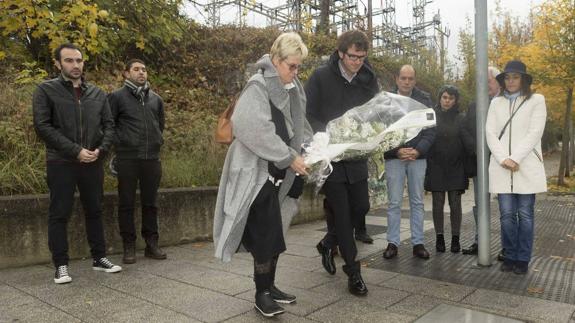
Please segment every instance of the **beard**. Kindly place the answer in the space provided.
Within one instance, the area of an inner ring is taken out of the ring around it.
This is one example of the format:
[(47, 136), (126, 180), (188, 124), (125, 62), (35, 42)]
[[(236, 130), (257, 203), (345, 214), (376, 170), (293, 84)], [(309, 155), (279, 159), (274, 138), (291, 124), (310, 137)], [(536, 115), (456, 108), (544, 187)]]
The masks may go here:
[(79, 74), (77, 73), (73, 74), (72, 71), (67, 71), (64, 69), (62, 69), (61, 72), (64, 77), (69, 79), (74, 80), (80, 79), (82, 75), (82, 72), (81, 69)]

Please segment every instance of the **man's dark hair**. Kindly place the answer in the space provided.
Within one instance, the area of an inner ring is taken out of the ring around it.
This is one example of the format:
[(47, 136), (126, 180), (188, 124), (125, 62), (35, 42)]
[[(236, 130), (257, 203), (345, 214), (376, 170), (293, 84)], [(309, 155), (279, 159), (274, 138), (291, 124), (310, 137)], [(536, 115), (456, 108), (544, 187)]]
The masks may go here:
[(339, 36), (337, 42), (337, 50), (343, 53), (346, 53), (348, 49), (355, 45), (356, 50), (361, 51), (368, 51), (369, 47), (369, 40), (366, 34), (361, 31), (357, 30), (352, 30), (344, 33)]
[(54, 51), (54, 57), (56, 61), (60, 62), (61, 60), (61, 53), (62, 49), (66, 48), (71, 49), (78, 50), (82, 55), (83, 56), (82, 52), (79, 47), (71, 43), (64, 43), (57, 47)]
[(129, 71), (134, 63), (139, 63), (145, 65), (146, 65), (144, 61), (140, 59), (135, 58), (127, 61), (125, 65), (125, 71)]

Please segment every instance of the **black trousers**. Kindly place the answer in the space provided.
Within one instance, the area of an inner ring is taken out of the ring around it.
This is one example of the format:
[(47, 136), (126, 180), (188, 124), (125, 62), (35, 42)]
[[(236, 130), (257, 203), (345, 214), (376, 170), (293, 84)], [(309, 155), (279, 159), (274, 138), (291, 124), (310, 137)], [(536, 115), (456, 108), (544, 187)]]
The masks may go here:
[(136, 232), (134, 218), (136, 192), (139, 183), (142, 216), (142, 221), (141, 234), (144, 239), (158, 238), (158, 219), (157, 194), (162, 174), (161, 163), (158, 159), (151, 160), (137, 159), (117, 159), (118, 183), (118, 193), (119, 197), (118, 218), (120, 233), (124, 242), (131, 242), (136, 240)]
[(67, 265), (69, 260), (68, 251), (67, 225), (73, 208), (76, 186), (80, 194), (80, 199), (84, 210), (86, 234), (90, 248), (91, 255), (95, 260), (105, 256), (106, 249), (102, 219), (103, 181), (104, 175), (102, 161), (98, 160), (92, 163), (66, 162), (47, 162), (47, 182), (50, 192), (50, 200), (48, 224), (48, 244), (52, 255), (52, 259), (55, 266)]
[(357, 251), (353, 233), (354, 225), (360, 217), (364, 217), (370, 209), (367, 179), (353, 184), (347, 183), (342, 183), (326, 181), (324, 185), (323, 190), (328, 204), (333, 212), (335, 228), (335, 235), (329, 231), (323, 241), (327, 248), (332, 248), (338, 244), (341, 255), (345, 262), (344, 271), (349, 274), (359, 271), (359, 262), (356, 261)]

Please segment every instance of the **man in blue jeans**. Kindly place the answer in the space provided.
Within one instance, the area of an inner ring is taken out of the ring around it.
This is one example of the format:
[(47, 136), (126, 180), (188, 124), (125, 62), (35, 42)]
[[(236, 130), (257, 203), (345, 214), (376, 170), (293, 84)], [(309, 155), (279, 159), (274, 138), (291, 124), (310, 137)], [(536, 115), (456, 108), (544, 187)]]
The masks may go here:
[[(403, 145), (385, 153), (385, 170), (388, 193), (388, 229), (387, 233), (388, 245), (383, 254), (384, 259), (392, 259), (398, 255), (398, 248), (400, 241), (401, 208), (406, 177), (407, 181), (410, 207), (411, 240), (413, 247), (413, 255), (419, 258), (428, 259), (430, 255), (424, 246), (423, 235), (424, 207), (423, 201), (424, 181), (426, 170), (426, 162), (425, 155), (433, 143), (435, 136), (435, 128), (430, 128), (421, 131), (417, 136)], [(432, 104), (429, 94), (416, 88), (416, 72), (411, 65), (403, 65), (396, 77), (396, 93), (401, 95), (410, 97), (430, 108)]]

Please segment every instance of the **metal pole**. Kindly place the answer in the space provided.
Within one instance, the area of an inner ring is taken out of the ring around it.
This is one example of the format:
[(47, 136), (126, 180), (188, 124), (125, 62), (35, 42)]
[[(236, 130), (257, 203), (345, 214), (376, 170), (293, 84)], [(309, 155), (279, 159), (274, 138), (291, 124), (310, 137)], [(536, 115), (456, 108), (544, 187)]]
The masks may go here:
[(372, 15), (372, 10), (373, 12), (372, 5), (372, 0), (368, 0), (368, 36), (370, 44), (373, 48), (373, 43), (372, 45), (373, 39), (373, 34)]
[(490, 211), (488, 185), (488, 149), (486, 145), (485, 132), (485, 123), (489, 104), (488, 91), (488, 59), (487, 55), (488, 51), (487, 44), (488, 27), (487, 22), (487, 0), (475, 0), (475, 33), (476, 75), (476, 99), (477, 145), (478, 171), (477, 178), (479, 182), (478, 221), (478, 265), (483, 266), (491, 266), (490, 243)]

